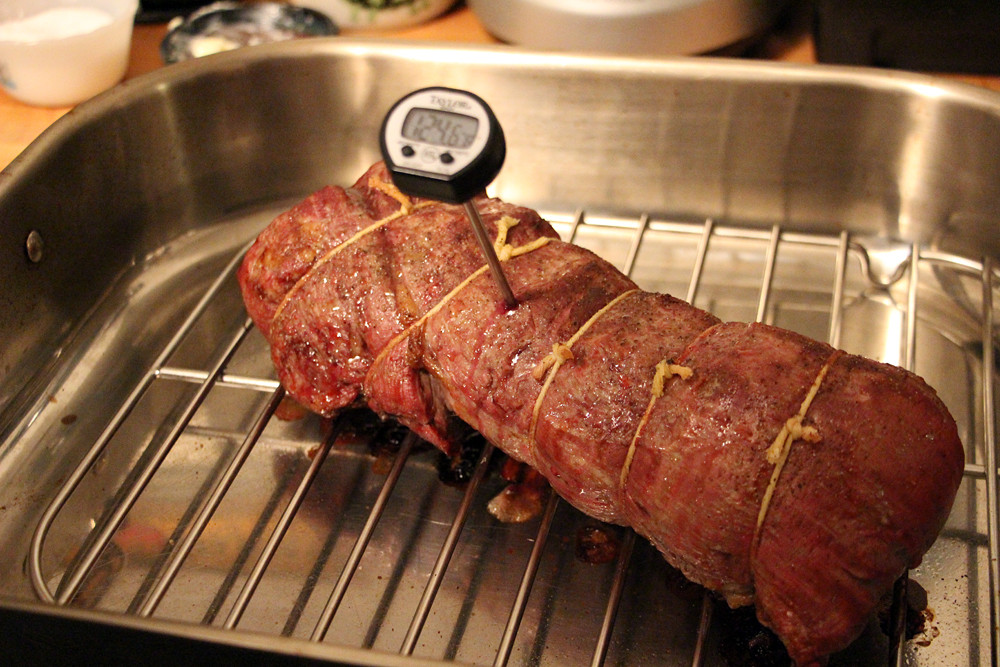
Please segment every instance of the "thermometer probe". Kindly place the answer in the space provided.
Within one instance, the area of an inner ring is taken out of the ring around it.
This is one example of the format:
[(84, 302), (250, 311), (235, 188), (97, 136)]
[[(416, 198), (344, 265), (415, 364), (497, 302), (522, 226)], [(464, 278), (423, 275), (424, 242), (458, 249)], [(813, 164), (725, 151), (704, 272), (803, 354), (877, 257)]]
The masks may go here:
[(517, 303), (472, 198), (481, 192), (493, 181), (503, 164), (506, 150), (503, 132), (493, 112), (481, 98), (469, 92), (443, 87), (431, 87), (415, 91), (397, 101), (387, 114), (381, 128), (380, 145), (383, 157), (396, 186), (404, 194), (463, 205), (494, 279), (508, 307), (515, 308)]

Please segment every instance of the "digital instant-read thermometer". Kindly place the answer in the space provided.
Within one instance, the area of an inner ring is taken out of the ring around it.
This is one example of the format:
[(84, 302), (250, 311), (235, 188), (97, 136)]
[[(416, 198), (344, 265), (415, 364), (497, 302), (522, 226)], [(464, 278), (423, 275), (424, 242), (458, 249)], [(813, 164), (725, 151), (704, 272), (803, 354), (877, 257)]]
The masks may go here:
[(434, 87), (418, 90), (400, 99), (388, 112), (382, 126), (380, 144), (383, 157), (397, 188), (405, 194), (457, 204), (463, 204), (494, 278), (508, 306), (514, 308), (517, 304), (472, 199), (485, 190), (497, 175), (505, 159), (506, 147), (503, 132), (493, 112), (481, 98), (469, 92), (443, 87)]

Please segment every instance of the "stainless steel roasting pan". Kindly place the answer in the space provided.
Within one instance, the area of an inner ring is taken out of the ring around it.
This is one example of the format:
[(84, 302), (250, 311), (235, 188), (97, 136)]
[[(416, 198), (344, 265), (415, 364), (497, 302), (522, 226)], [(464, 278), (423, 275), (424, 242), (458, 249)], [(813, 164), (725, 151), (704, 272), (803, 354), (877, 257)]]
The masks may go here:
[[(595, 524), (553, 498), (527, 523), (501, 524), (486, 512), (487, 501), (505, 485), (488, 456), (464, 483), (441, 483), (434, 451), (361, 412), (333, 422), (286, 414), (261, 335), (247, 325), (232, 273), (246, 245), (273, 215), (326, 183), (350, 184), (378, 155), (376, 130), (390, 103), (416, 87), (438, 84), (469, 88), (489, 100), (505, 129), (510, 151), (494, 194), (541, 209), (564, 235), (617, 263), (646, 288), (672, 292), (729, 319), (768, 321), (916, 371), (936, 387), (960, 423), (968, 469), (950, 520), (925, 562), (908, 576), (915, 635), (896, 648), (877, 620), (833, 664), (979, 665), (997, 662), (997, 516), (994, 390), (996, 267), (1000, 244), (1000, 95), (935, 79), (859, 70), (693, 59), (622, 59), (335, 39), (266, 46), (177, 65), (132, 81), (70, 112), (0, 174), (0, 301), (0, 647), (6, 660), (180, 662), (230, 659), (357, 664), (724, 664), (773, 649), (769, 635), (683, 579), (627, 530)], [(579, 558), (580, 535), (595, 531), (616, 545), (606, 563)]]

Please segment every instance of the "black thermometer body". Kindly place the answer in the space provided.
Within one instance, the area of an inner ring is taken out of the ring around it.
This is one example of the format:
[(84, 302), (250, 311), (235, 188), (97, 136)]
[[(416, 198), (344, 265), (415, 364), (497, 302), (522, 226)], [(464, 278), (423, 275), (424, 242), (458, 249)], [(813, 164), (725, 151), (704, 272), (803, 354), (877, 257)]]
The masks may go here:
[(504, 162), (506, 149), (503, 132), (493, 112), (481, 98), (469, 92), (443, 87), (433, 87), (418, 90), (400, 99), (388, 112), (382, 126), (380, 137), (381, 150), (396, 187), (405, 194), (458, 204), (465, 203), (483, 191), (495, 178)]
[(503, 132), (493, 112), (481, 98), (469, 92), (443, 87), (433, 87), (418, 90), (400, 99), (388, 112), (381, 128), (380, 143), (382, 154), (396, 187), (404, 194), (463, 205), (491, 272), (508, 308), (516, 308), (517, 301), (507, 281), (498, 258), (473, 201), (497, 175), (504, 161), (506, 149)]

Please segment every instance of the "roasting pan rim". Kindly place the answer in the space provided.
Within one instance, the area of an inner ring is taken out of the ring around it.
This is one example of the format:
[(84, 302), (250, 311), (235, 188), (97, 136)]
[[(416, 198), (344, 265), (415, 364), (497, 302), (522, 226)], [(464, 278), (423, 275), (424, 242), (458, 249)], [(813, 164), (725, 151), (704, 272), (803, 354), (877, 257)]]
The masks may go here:
[[(83, 609), (18, 599), (0, 594), (0, 618), (18, 618), (17, 627), (28, 630), (37, 622), (40, 635), (50, 629), (47, 623), (62, 621), (83, 630), (97, 627), (125, 638), (133, 637), (135, 633), (182, 641), (194, 646), (207, 645), (233, 651), (233, 657), (240, 657), (242, 652), (249, 651), (277, 662), (279, 658), (289, 660), (279, 664), (339, 664), (364, 667), (439, 667), (441, 662), (370, 649), (362, 649), (331, 643), (319, 643), (293, 637), (282, 637), (245, 630), (232, 631), (216, 627), (159, 618), (155, 622), (125, 614), (89, 609)], [(100, 649), (84, 642), (79, 648), (95, 652), (78, 654), (74, 664), (84, 656), (101, 657)], [(5, 630), (0, 636), (0, 647), (12, 638)], [(63, 658), (65, 654), (55, 653)]]
[(975, 106), (1000, 117), (1000, 93), (964, 81), (947, 79), (931, 74), (858, 66), (749, 60), (727, 57), (683, 56), (643, 56), (577, 52), (552, 52), (511, 45), (475, 44), (337, 36), (263, 44), (177, 63), (137, 76), (76, 106), (46, 129), (0, 173), (0, 199), (17, 178), (64, 137), (97, 118), (131, 103), (154, 90), (204, 76), (210, 72), (249, 67), (277, 58), (348, 55), (370, 57), (389, 56), (438, 61), (444, 56), (448, 61), (504, 67), (545, 67), (581, 71), (668, 75), (685, 75), (694, 79), (730, 78), (756, 82), (819, 84), (879, 88), (889, 91), (951, 99)]

